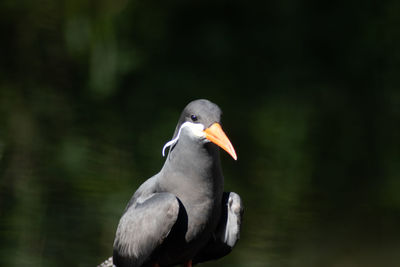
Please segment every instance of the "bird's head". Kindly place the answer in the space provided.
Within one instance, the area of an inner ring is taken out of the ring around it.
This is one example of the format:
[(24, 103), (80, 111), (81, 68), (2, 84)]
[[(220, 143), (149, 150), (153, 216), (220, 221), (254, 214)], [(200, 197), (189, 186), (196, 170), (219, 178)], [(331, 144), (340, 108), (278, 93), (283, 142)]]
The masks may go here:
[(206, 143), (211, 142), (222, 148), (236, 160), (237, 160), (236, 153), (230, 141), (222, 129), (220, 122), (222, 113), (220, 108), (215, 104), (205, 99), (201, 99), (190, 102), (184, 109), (179, 120), (172, 140), (167, 143), (166, 144), (163, 149), (163, 155), (167, 147), (172, 146), (177, 142), (182, 134), (188, 135), (198, 141)]

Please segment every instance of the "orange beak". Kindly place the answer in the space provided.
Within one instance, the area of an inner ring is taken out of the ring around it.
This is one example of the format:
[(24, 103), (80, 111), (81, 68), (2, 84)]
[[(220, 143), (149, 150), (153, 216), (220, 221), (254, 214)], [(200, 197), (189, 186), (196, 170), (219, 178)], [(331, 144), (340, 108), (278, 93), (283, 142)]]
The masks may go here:
[(229, 154), (233, 157), (234, 160), (237, 160), (237, 156), (235, 151), (230, 141), (222, 129), (221, 125), (218, 123), (213, 123), (210, 127), (204, 130), (207, 139), (214, 143), (223, 149)]

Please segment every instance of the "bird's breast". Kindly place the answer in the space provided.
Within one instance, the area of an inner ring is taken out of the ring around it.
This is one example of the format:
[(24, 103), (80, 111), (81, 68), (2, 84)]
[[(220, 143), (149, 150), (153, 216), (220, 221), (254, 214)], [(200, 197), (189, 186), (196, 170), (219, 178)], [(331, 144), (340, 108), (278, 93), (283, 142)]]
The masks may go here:
[(219, 218), (223, 187), (222, 177), (217, 176), (212, 179), (199, 179), (198, 177), (184, 176), (172, 178), (170, 182), (166, 183), (167, 185), (166, 191), (167, 191), (177, 196), (181, 203), (187, 218), (187, 230), (185, 234), (186, 242), (191, 242), (199, 238), (204, 234), (207, 235), (213, 231)]
[(186, 204), (185, 208), (187, 213), (188, 221), (188, 226), (185, 238), (187, 242), (191, 242), (196, 240), (205, 238), (209, 236), (214, 230), (218, 221), (219, 217), (220, 206), (212, 201), (206, 201), (202, 203), (192, 204)]

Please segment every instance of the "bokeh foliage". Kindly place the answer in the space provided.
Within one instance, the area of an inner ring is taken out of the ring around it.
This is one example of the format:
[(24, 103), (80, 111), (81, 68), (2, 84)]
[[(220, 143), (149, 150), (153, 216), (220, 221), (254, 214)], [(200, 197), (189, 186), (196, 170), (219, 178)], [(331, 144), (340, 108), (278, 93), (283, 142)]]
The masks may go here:
[(400, 141), (400, 5), (398, 1), (336, 1), (331, 3), (318, 1), (106, 1), (25, 1), (2, 0), (0, 4), (0, 28), (2, 32), (0, 70), (0, 266), (94, 266), (110, 255), (116, 225), (125, 205), (136, 188), (162, 167), (161, 147), (171, 137), (181, 109), (192, 99), (207, 98), (219, 104), (224, 112), (224, 128), (238, 152), (237, 163), (222, 153), (226, 190), (238, 192), (243, 198), (246, 208), (241, 241), (230, 256), (205, 266), (395, 266), (400, 265)]

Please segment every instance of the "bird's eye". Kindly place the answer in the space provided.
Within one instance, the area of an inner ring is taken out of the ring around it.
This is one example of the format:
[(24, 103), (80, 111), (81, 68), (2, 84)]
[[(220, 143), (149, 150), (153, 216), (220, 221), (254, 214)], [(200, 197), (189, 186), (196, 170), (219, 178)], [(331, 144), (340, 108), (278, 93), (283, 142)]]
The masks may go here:
[(197, 121), (198, 119), (196, 115), (191, 115), (192, 122), (193, 121)]

